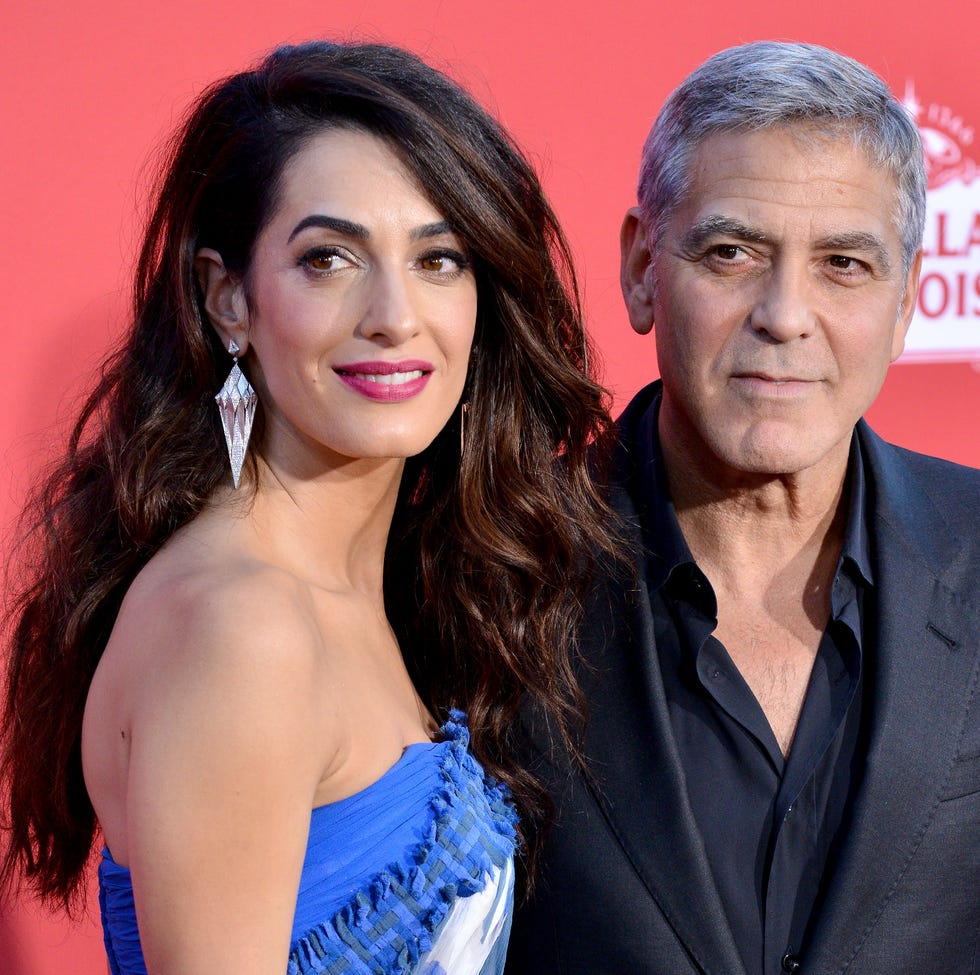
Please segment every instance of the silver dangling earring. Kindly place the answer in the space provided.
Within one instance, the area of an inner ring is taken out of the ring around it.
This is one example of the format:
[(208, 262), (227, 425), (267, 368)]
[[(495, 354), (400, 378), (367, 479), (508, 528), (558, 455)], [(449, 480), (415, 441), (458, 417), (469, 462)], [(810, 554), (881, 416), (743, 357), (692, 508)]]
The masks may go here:
[(257, 400), (257, 395), (238, 365), (238, 353), (242, 350), (232, 338), (228, 345), (228, 351), (234, 358), (233, 366), (220, 391), (215, 397), (226, 441), (235, 489), (237, 489), (248, 443), (252, 428)]
[(460, 411), (460, 456), (463, 456), (465, 444), (465, 432), (466, 418), (469, 408), (469, 402), (467, 401), (461, 404)]

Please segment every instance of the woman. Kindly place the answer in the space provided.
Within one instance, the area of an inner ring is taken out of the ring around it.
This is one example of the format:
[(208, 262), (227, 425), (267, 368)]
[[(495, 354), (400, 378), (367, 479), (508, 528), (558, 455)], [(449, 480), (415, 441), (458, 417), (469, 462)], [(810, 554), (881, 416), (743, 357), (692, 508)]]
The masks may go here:
[(289, 972), (497, 972), (502, 969), (511, 902), (514, 817), (505, 794), (530, 818), (540, 813), (541, 792), (512, 756), (510, 733), (522, 692), (537, 696), (560, 727), (567, 728), (577, 700), (566, 653), (586, 550), (604, 544), (585, 458), (587, 444), (606, 429), (600, 389), (584, 375), (585, 341), (566, 246), (532, 171), (495, 122), (453, 83), (406, 52), (380, 46), (315, 43), (286, 48), (204, 92), (174, 143), (137, 267), (134, 325), (77, 422), (67, 457), (39, 492), (24, 565), (32, 566), (12, 619), (4, 762), (9, 791), (10, 840), (3, 873), (9, 885), (21, 870), (41, 896), (72, 905), (98, 831), (104, 841), (99, 889), (113, 973), (268, 975)]

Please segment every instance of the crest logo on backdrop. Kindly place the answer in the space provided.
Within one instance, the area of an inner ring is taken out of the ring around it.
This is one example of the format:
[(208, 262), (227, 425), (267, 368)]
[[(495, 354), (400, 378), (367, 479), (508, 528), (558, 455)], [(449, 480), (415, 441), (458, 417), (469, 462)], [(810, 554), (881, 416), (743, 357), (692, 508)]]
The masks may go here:
[(923, 142), (928, 176), (927, 210), (922, 271), (916, 313), (908, 334), (902, 361), (980, 361), (980, 166), (977, 161), (976, 128), (953, 109), (943, 104), (921, 100), (909, 80), (902, 102), (916, 121)]

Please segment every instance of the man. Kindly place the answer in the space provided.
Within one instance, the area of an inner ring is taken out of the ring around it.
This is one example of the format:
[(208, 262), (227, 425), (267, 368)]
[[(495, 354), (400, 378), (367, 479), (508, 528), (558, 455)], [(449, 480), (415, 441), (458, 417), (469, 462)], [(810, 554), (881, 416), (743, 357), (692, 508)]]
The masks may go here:
[(914, 124), (876, 76), (848, 58), (803, 44), (756, 43), (722, 52), (705, 63), (669, 97), (644, 148), (638, 207), (627, 213), (622, 234), (622, 282), (631, 324), (640, 334), (654, 330), (662, 381), (645, 388), (624, 412), (611, 498), (635, 542), (635, 569), (602, 581), (581, 632), (582, 683), (589, 705), (582, 772), (531, 714), (528, 734), (557, 808), (532, 899), (516, 921), (508, 972), (776, 975), (781, 972), (937, 975), (980, 972), (980, 624), (977, 593), (980, 474), (887, 445), (861, 420), (903, 344), (916, 300), (925, 200), (923, 157)]

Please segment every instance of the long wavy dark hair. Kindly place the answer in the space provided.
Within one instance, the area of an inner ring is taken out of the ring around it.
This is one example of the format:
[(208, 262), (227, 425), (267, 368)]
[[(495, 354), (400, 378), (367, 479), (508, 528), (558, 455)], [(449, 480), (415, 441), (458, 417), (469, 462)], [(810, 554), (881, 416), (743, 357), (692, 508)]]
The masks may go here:
[(478, 290), (477, 338), (466, 385), (465, 439), (460, 449), (461, 409), (425, 452), (407, 462), (389, 544), (386, 601), (411, 672), (428, 704), (436, 710), (455, 705), (468, 711), (474, 750), (487, 769), (510, 785), (521, 812), (536, 819), (548, 801), (537, 782), (514, 758), (514, 723), (522, 693), (537, 698), (572, 744), (581, 704), (570, 664), (572, 637), (590, 552), (612, 550), (603, 530), (604, 505), (590, 475), (587, 447), (610, 431), (602, 389), (587, 375), (588, 349), (568, 246), (530, 166), (498, 124), (453, 82), (409, 53), (382, 45), (311, 43), (277, 49), (256, 68), (215, 84), (200, 97), (170, 146), (136, 270), (133, 324), (80, 413), (63, 460), (46, 476), (27, 510), (17, 593), (7, 618), (9, 652), (2, 753), (8, 840), (0, 868), (3, 890), (22, 878), (38, 895), (72, 910), (98, 828), (82, 777), (80, 734), (87, 692), (128, 586), (169, 537), (199, 512), (229, 473), (214, 399), (230, 361), (205, 319), (193, 258), (201, 246), (217, 249), (231, 272), (246, 273), (255, 239), (276, 208), (284, 164), (313, 137), (331, 127), (355, 128), (377, 135), (394, 149), (473, 254)]

